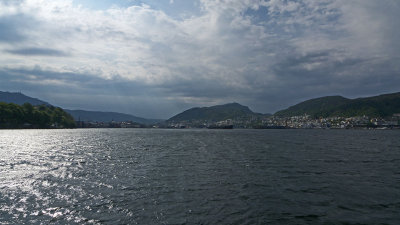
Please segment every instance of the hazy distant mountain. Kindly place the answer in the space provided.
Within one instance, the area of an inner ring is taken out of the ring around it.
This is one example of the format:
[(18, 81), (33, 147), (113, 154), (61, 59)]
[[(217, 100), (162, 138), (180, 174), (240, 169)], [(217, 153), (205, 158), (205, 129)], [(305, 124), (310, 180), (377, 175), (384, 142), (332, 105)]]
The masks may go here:
[[(108, 122), (115, 121), (119, 122), (126, 121), (131, 121), (139, 123), (148, 124), (156, 123), (162, 121), (162, 120), (151, 119), (147, 119), (127, 114), (120, 113), (114, 112), (105, 112), (91, 111), (77, 110), (73, 110), (63, 109), (67, 112), (73, 116), (75, 120), (85, 121), (89, 121)], [(0, 102), (13, 103), (20, 105), (25, 103), (29, 103), (33, 105), (42, 105), (42, 104), (50, 106), (51, 104), (48, 103), (39, 99), (30, 97), (18, 92), (4, 92), (0, 91)]]
[(384, 117), (393, 115), (395, 113), (400, 113), (400, 92), (398, 93), (388, 94), (370, 97), (353, 99), (349, 99), (339, 96), (331, 96), (318, 98), (305, 101), (290, 107), (287, 109), (276, 112), (274, 115), (279, 116), (294, 116), (307, 114), (313, 117), (319, 117), (342, 116), (346, 117), (359, 116), (363, 116), (363, 115), (375, 117)]
[(25, 103), (29, 103), (33, 105), (50, 105), (50, 104), (44, 101), (34, 98), (27, 96), (19, 92), (14, 92), (16, 93), (10, 92), (4, 92), (0, 91), (0, 102), (13, 103), (20, 105), (24, 104)]
[(197, 120), (208, 121), (220, 121), (228, 119), (242, 119), (249, 118), (253, 116), (261, 116), (262, 114), (252, 112), (247, 106), (244, 106), (237, 103), (229, 103), (229, 104), (213, 106), (211, 107), (200, 107), (202, 108), (197, 107), (189, 109), (183, 112), (178, 114), (167, 120), (167, 122), (193, 121)]
[(79, 121), (107, 122), (114, 121), (118, 122), (131, 121), (144, 124), (149, 124), (156, 123), (162, 121), (162, 120), (151, 119), (147, 119), (139, 117), (138, 117), (128, 114), (113, 112), (88, 111), (82, 110), (73, 110), (65, 109), (65, 111), (72, 115), (75, 119), (76, 121), (81, 120)]

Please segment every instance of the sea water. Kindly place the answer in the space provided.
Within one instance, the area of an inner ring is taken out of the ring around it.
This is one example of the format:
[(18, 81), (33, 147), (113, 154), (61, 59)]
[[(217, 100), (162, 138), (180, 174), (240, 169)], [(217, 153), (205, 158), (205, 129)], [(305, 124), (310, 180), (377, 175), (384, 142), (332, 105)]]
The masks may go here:
[(320, 224), (400, 224), (400, 130), (221, 130), (193, 129), (173, 130), (151, 129), (75, 129), (71, 130), (0, 130), (0, 224), (44, 223), (69, 224)]

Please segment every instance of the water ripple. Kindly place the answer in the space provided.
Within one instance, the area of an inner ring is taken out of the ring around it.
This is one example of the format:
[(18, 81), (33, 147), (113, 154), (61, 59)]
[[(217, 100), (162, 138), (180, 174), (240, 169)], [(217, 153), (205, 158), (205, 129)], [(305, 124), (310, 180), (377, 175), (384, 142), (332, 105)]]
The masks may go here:
[(397, 224), (400, 220), (400, 184), (398, 176), (400, 169), (400, 141), (398, 131), (275, 130), (163, 130), (141, 129), (79, 129), (75, 130), (0, 130), (0, 224), (46, 224), (50, 223), (73, 224), (372, 224)]

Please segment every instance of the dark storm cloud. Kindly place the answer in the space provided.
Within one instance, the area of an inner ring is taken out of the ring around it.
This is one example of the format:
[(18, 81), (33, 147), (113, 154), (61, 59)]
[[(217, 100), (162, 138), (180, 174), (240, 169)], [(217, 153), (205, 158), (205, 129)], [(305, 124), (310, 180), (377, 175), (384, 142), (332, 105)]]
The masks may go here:
[(203, 79), (192, 79), (188, 80), (176, 80), (164, 83), (159, 87), (165, 90), (165, 92), (171, 95), (199, 97), (206, 97), (211, 98), (214, 97), (223, 97), (229, 96), (233, 92), (239, 91), (237, 90), (232, 90), (232, 88), (221, 82), (213, 80)]
[(32, 48), (20, 48), (16, 49), (6, 50), (6, 52), (17, 55), (28, 56), (54, 56), (59, 57), (66, 56), (70, 56), (70, 54), (64, 52), (59, 50), (47, 48), (36, 48), (30, 47)]
[[(355, 97), (375, 95), (376, 94), (399, 91), (400, 76), (396, 76), (398, 69), (393, 59), (389, 60), (382, 60), (379, 58), (366, 57), (346, 58), (337, 59), (333, 56), (341, 53), (334, 50), (318, 52), (295, 56), (290, 56), (281, 60), (273, 66), (273, 72), (276, 77), (275, 81), (269, 85), (265, 85), (264, 91), (258, 93), (255, 97), (255, 102), (259, 102), (263, 99), (269, 99), (263, 103), (265, 108), (257, 107), (265, 110), (272, 109), (271, 111), (276, 111), (308, 99), (330, 95), (340, 95), (351, 98)], [(261, 84), (258, 88), (262, 88)]]
[[(99, 77), (95, 74), (50, 71), (37, 67), (35, 68), (4, 68), (0, 69), (0, 76), (2, 80), (6, 80), (9, 82), (0, 82), (0, 89), (12, 91), (29, 90), (34, 96), (42, 99), (62, 107), (71, 108), (76, 108), (107, 111), (114, 111), (130, 113), (149, 118), (168, 118), (174, 115), (175, 113), (193, 106), (199, 99), (203, 99), (206, 103), (199, 103), (198, 107), (207, 104), (217, 97), (232, 97), (232, 101), (240, 101), (240, 90), (228, 88), (222, 83), (217, 83), (212, 80), (207, 81), (203, 79), (182, 81), (176, 81), (167, 84), (157, 85), (152, 85), (137, 81), (131, 81), (121, 78), (114, 78), (111, 80)], [(193, 95), (194, 99), (182, 103), (174, 99)]]
[(124, 79), (118, 78), (111, 80), (105, 79), (100, 77), (95, 74), (91, 74), (67, 72), (60, 72), (41, 69), (40, 66), (32, 69), (22, 68), (13, 69), (5, 68), (0, 69), (0, 74), (3, 79), (8, 80), (21, 87), (27, 87), (32, 88), (36, 86), (46, 87), (47, 91), (67, 92), (93, 94), (99, 93), (106, 94), (114, 94), (113, 90), (117, 89), (122, 93), (128, 92), (131, 94), (139, 95), (150, 88), (150, 87), (136, 81), (128, 81)]
[(307, 54), (294, 56), (289, 56), (276, 63), (272, 68), (273, 72), (278, 78), (277, 84), (287, 85), (290, 84), (302, 86), (306, 84), (311, 86), (320, 83), (328, 84), (337, 79), (336, 75), (344, 71), (348, 71), (368, 60), (367, 59), (357, 58), (349, 58), (337, 60), (332, 56), (336, 53), (333, 49), (328, 51), (312, 52)]
[(64, 72), (60, 72), (48, 70), (38, 67), (34, 68), (0, 68), (0, 80), (8, 82), (0, 82), (0, 90), (13, 91), (21, 91), (28, 95), (45, 100), (50, 103), (64, 108), (124, 112), (148, 118), (167, 118), (166, 115), (173, 115), (177, 110), (173, 102), (167, 100), (159, 97), (163, 95), (159, 88), (150, 86), (142, 82), (134, 81), (118, 78), (111, 80), (99, 77), (95, 74)]
[(27, 28), (29, 26), (28, 21), (30, 20), (26, 16), (21, 14), (17, 14), (17, 15), (8, 16), (4, 16), (0, 17), (0, 42), (10, 43), (14, 43), (23, 41), (27, 38), (23, 32), (23, 30)]

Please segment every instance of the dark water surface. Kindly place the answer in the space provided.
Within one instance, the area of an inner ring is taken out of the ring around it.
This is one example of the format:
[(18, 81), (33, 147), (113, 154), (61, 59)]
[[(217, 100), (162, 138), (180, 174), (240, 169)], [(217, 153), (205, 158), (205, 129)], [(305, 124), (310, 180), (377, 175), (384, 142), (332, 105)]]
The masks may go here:
[(0, 223), (11, 224), (38, 223), (75, 224), (89, 223), (98, 224), (400, 224), (400, 130), (380, 130), (164, 130), (142, 129), (78, 129), (74, 130), (0, 130)]

